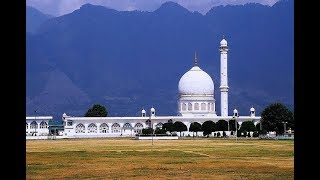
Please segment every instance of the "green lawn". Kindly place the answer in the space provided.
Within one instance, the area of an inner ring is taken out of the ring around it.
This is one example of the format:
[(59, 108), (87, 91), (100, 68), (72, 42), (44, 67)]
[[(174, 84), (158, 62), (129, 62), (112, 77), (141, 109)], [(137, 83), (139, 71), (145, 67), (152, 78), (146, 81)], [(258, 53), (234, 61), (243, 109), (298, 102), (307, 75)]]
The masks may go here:
[(26, 175), (26, 179), (139, 179), (237, 179), (294, 179), (294, 141), (290, 140), (260, 140), (246, 139), (240, 140), (236, 143), (234, 139), (211, 139), (206, 138), (196, 139), (172, 140), (154, 140), (154, 146), (151, 140), (137, 140), (125, 138), (117, 138), (111, 139), (106, 138), (102, 139), (80, 139), (58, 140), (28, 140), (26, 143), (26, 160), (27, 158)]

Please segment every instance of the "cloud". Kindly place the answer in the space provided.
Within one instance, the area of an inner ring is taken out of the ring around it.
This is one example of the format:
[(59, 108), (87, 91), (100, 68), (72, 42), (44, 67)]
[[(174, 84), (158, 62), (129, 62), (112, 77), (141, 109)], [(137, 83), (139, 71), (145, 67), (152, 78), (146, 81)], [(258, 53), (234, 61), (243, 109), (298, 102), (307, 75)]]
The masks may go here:
[[(33, 6), (44, 13), (49, 14), (56, 16), (64, 15), (65, 14), (70, 13), (75, 10), (80, 8), (82, 4), (88, 3), (96, 5), (100, 5), (104, 6), (121, 11), (141, 10), (144, 11), (153, 11), (159, 7), (168, 0), (26, 0), (26, 4), (29, 6)], [(232, 4), (233, 5), (239, 5), (249, 3), (258, 3), (271, 6), (279, 0), (200, 0), (202, 1), (196, 0), (170, 0), (175, 2), (192, 11), (197, 11), (204, 14), (208, 11), (215, 6)]]

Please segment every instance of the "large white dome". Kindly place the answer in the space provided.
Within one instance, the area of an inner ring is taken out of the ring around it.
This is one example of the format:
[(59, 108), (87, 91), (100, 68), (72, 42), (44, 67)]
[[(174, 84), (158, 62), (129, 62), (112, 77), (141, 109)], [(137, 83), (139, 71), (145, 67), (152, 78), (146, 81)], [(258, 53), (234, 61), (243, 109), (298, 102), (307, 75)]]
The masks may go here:
[(213, 81), (209, 75), (207, 73), (197, 66), (194, 66), (187, 72), (182, 76), (179, 82), (178, 88), (179, 90), (179, 94), (188, 95), (213, 95), (214, 93), (214, 85)]

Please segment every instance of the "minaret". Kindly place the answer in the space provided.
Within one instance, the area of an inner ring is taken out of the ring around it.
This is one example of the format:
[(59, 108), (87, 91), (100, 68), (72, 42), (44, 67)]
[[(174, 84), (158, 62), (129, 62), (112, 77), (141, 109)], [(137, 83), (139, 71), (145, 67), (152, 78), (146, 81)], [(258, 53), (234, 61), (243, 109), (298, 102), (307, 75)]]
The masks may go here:
[(220, 83), (221, 101), (221, 116), (224, 117), (228, 116), (228, 83), (227, 64), (227, 55), (228, 49), (227, 42), (223, 37), (222, 41), (220, 43), (220, 66)]

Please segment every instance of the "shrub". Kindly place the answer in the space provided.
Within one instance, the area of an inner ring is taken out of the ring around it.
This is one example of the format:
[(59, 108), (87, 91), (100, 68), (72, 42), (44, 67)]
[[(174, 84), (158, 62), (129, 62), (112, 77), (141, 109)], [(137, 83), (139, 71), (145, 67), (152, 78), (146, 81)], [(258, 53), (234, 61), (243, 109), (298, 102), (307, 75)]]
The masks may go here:
[(258, 131), (254, 131), (253, 133), (253, 137), (258, 137), (259, 135)]
[(146, 128), (142, 129), (142, 134), (153, 134), (153, 129), (151, 128)]
[(263, 129), (264, 130), (260, 130), (258, 131), (259, 135), (266, 135), (267, 133), (267, 131)]
[(157, 134), (166, 134), (166, 130), (165, 129), (161, 129), (157, 127), (158, 128), (156, 128), (154, 133)]

